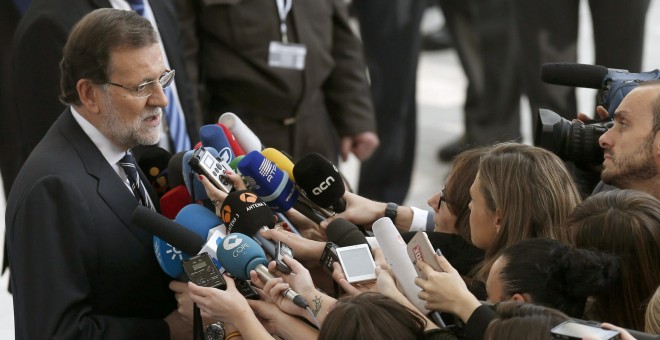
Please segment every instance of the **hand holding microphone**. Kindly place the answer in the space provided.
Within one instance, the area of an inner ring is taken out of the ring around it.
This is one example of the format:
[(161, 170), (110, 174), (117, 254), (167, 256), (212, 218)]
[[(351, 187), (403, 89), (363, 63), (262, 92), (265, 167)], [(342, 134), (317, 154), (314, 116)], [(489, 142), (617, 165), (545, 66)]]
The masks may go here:
[(378, 219), (384, 216), (384, 214), (386, 207), (386, 203), (377, 202), (350, 192), (345, 192), (343, 198), (346, 203), (346, 208), (344, 211), (326, 219), (326, 220), (320, 223), (321, 227), (326, 228), (333, 221), (338, 218), (343, 218), (357, 225), (362, 225), (367, 229), (371, 229), (371, 224)]

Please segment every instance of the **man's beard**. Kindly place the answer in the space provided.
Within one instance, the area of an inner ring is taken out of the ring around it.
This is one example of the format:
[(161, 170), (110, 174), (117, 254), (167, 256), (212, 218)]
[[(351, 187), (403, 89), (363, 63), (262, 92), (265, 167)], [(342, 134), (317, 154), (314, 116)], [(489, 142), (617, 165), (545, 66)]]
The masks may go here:
[(103, 127), (112, 141), (118, 144), (118, 146), (128, 149), (140, 145), (153, 145), (159, 142), (160, 136), (160, 125), (154, 128), (143, 126), (143, 121), (148, 117), (156, 115), (160, 115), (162, 120), (162, 109), (158, 107), (151, 109), (144, 109), (138, 116), (127, 122), (123, 122), (117, 113), (116, 108), (110, 101), (108, 97), (103, 102), (102, 108), (103, 110)]
[(655, 137), (655, 133), (651, 133), (646, 139), (643, 144), (638, 147), (638, 149), (628, 155), (615, 155), (606, 150), (605, 153), (611, 156), (610, 164), (604, 168), (601, 174), (601, 178), (605, 183), (613, 185), (621, 189), (627, 189), (634, 188), (635, 184), (645, 181), (654, 177), (657, 173), (657, 167), (652, 152), (653, 141)]

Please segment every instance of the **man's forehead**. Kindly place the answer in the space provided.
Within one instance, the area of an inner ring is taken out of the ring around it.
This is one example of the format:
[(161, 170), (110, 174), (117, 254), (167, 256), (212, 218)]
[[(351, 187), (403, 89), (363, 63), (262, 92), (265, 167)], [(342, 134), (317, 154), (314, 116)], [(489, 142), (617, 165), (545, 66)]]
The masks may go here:
[(614, 113), (613, 117), (628, 118), (634, 116), (638, 117), (651, 116), (652, 112), (652, 103), (656, 101), (660, 96), (660, 85), (654, 85), (650, 86), (638, 87), (631, 91), (622, 101), (618, 108)]

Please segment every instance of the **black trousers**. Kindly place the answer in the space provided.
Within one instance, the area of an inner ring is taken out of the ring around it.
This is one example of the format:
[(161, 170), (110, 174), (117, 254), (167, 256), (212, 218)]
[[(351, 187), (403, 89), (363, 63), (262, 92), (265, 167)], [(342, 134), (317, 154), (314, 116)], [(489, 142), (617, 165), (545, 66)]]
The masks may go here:
[(360, 24), (360, 30), (370, 77), (380, 146), (370, 159), (362, 163), (359, 180), (358, 193), (363, 196), (380, 201), (403, 203), (407, 194), (411, 179), (415, 153), (416, 131), (416, 76), (421, 39), (420, 28), (421, 19), (425, 8), (425, 0), (358, 0), (352, 2)]

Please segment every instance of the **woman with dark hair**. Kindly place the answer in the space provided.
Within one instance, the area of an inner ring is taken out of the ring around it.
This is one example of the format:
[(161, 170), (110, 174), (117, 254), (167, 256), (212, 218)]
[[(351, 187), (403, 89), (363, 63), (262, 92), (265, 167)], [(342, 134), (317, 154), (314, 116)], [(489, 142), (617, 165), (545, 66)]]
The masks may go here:
[(615, 286), (607, 292), (596, 296), (590, 314), (595, 319), (602, 320), (636, 330), (644, 330), (644, 313), (646, 305), (660, 283), (660, 201), (645, 193), (632, 190), (618, 190), (601, 193), (592, 196), (580, 204), (570, 216), (566, 224), (572, 233), (572, 244), (578, 248), (595, 249), (622, 257), (621, 278)]
[(588, 297), (605, 293), (619, 280), (621, 271), (620, 261), (617, 257), (599, 252), (573, 248), (556, 240), (544, 239), (526, 239), (506, 249), (493, 265), (486, 284), (490, 303), (508, 300), (529, 302), (557, 309), (575, 318), (583, 318), (585, 306)]
[(495, 309), (498, 317), (489, 323), (484, 338), (490, 340), (505, 339), (552, 340), (551, 329), (565, 321), (569, 320), (568, 316), (557, 310), (532, 304), (515, 301), (509, 301), (498, 304)]

